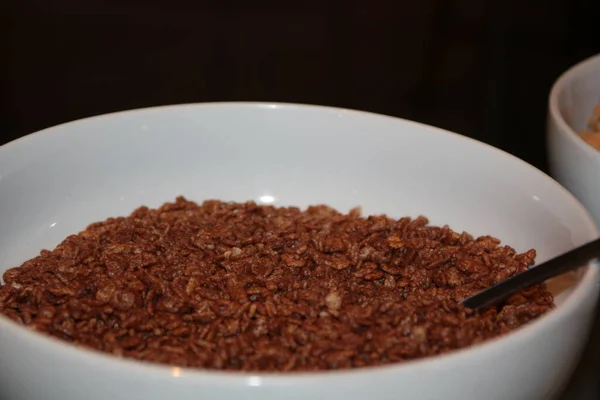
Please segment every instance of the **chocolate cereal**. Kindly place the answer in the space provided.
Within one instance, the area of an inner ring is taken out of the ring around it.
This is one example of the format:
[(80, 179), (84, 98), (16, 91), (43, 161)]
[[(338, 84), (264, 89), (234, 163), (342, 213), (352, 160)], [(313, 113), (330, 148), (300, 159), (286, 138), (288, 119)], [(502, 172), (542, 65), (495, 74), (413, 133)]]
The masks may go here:
[(523, 291), (504, 303), (481, 314), (471, 315), (459, 304), (461, 300), (534, 264), (535, 249), (520, 254), (489, 235), (477, 238), (442, 227), (429, 226), (426, 217), (393, 219), (385, 216), (361, 217), (358, 209), (344, 215), (326, 206), (313, 206), (305, 209), (207, 201), (200, 205), (180, 198), (155, 210), (141, 207), (128, 217), (92, 224), (83, 232), (66, 238), (59, 246), (5, 272), (0, 290), (0, 312), (18, 323), (73, 344), (119, 356), (182, 367), (251, 371), (301, 371), (354, 368), (386, 364), (432, 356), (473, 345), (514, 330), (552, 309), (554, 299), (542, 284)]

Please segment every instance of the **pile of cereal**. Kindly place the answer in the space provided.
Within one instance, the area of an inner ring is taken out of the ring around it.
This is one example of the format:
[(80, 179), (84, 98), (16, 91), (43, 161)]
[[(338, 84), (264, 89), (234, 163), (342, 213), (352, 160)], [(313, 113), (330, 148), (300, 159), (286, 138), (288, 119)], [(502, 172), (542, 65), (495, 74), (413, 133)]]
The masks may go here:
[(129, 358), (184, 367), (254, 371), (298, 371), (352, 368), (401, 362), (463, 348), (514, 330), (552, 309), (554, 300), (543, 284), (521, 292), (495, 308), (471, 316), (459, 301), (534, 264), (535, 250), (520, 254), (489, 236), (477, 238), (442, 227), (429, 226), (426, 217), (393, 219), (383, 216), (361, 217), (358, 209), (344, 215), (326, 206), (313, 206), (305, 209), (207, 201), (200, 205), (180, 198), (155, 210), (141, 207), (128, 217), (92, 224), (83, 232), (66, 238), (58, 247), (3, 273), (5, 284), (0, 287), (0, 311), (14, 321), (73, 344)]
[(580, 137), (584, 139), (590, 145), (600, 151), (600, 104), (595, 107), (594, 112), (588, 123), (588, 129), (580, 133)]

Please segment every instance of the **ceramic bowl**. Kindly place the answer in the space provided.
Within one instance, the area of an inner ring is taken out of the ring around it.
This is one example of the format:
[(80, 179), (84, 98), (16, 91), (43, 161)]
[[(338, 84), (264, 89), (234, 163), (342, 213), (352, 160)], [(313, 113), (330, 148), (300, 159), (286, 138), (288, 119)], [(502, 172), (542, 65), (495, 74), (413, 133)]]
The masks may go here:
[(600, 103), (600, 54), (576, 65), (564, 73), (553, 86), (550, 96), (549, 105), (547, 137), (550, 169), (551, 173), (557, 180), (577, 197), (590, 212), (600, 225), (600, 151), (593, 148), (576, 134), (586, 128), (587, 123), (593, 112), (594, 107)]
[[(508, 154), (468, 138), (414, 122), (362, 112), (322, 107), (278, 104), (221, 103), (162, 107), (112, 114), (64, 124), (27, 136), (0, 148), (0, 272), (38, 254), (41, 248), (53, 248), (66, 236), (84, 229), (91, 222), (126, 214), (142, 204), (153, 207), (182, 195), (197, 202), (207, 198), (303, 206), (323, 202), (344, 211), (360, 205), (365, 214), (385, 213), (393, 217), (427, 215), (433, 224), (447, 224), (475, 235), (492, 234), (520, 251), (537, 248), (540, 262), (597, 237), (598, 231), (589, 215), (576, 199), (548, 176)], [(197, 400), (305, 399), (388, 400), (546, 399), (557, 393), (568, 379), (586, 339), (600, 287), (600, 268), (584, 267), (571, 283), (557, 290), (557, 308), (536, 321), (508, 335), (446, 355), (381, 367), (314, 373), (251, 374), (184, 369), (137, 362), (74, 347), (28, 329), (0, 315), (0, 399), (55, 400)]]

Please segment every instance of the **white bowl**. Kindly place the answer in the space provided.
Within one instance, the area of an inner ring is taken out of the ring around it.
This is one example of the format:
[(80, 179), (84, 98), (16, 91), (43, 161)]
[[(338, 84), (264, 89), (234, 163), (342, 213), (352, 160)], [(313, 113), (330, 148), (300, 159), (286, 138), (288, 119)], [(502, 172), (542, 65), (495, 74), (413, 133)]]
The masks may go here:
[(596, 105), (600, 103), (600, 54), (576, 65), (564, 73), (553, 86), (550, 96), (547, 137), (548, 143), (550, 169), (551, 173), (557, 180), (577, 197), (590, 212), (600, 225), (600, 152), (589, 145), (575, 133), (585, 129)]
[[(588, 213), (569, 193), (544, 174), (516, 158), (481, 143), (425, 125), (362, 112), (310, 106), (263, 104), (206, 104), (155, 108), (107, 115), (60, 125), (0, 147), (0, 272), (36, 255), (40, 249), (53, 247), (67, 235), (83, 229), (88, 223), (112, 216), (125, 215), (141, 204), (156, 206), (181, 194), (195, 200), (211, 198), (305, 206), (324, 202), (344, 211), (361, 204), (365, 213), (386, 213), (392, 216), (427, 214), (433, 224), (444, 224), (479, 235), (492, 233), (520, 251), (537, 248), (540, 262), (599, 235)], [(324, 373), (250, 374), (181, 369), (136, 362), (74, 347), (34, 332), (0, 316), (0, 399), (55, 400), (274, 399), (461, 399), (543, 399), (556, 393), (564, 384), (576, 362), (589, 329), (600, 280), (599, 268), (584, 268), (573, 285), (559, 295), (557, 309), (516, 332), (484, 344), (442, 356), (389, 366)]]

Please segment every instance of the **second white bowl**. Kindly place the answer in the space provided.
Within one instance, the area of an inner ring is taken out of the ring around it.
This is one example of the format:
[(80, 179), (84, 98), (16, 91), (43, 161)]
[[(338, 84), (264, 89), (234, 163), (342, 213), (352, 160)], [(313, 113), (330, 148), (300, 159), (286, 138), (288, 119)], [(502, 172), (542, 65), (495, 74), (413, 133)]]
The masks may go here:
[(600, 54), (576, 65), (563, 74), (554, 85), (550, 94), (547, 135), (549, 160), (551, 174), (564, 186), (576, 196), (590, 212), (600, 225), (600, 152), (589, 145), (575, 133), (586, 128), (587, 123), (592, 114), (594, 107), (600, 103)]

